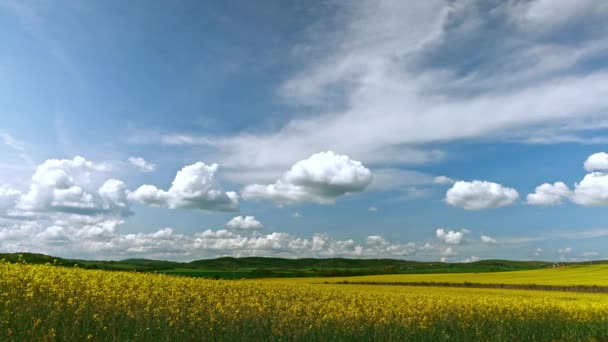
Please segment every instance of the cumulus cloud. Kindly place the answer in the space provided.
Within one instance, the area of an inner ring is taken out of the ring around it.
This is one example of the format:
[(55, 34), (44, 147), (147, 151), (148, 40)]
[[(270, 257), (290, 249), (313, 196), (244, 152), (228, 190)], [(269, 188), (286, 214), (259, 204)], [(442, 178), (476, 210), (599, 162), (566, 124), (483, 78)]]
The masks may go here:
[(438, 176), (434, 178), (434, 183), (439, 184), (451, 184), (455, 183), (455, 179), (454, 181), (452, 178), (445, 176)]
[(109, 179), (100, 187), (98, 191), (103, 203), (103, 208), (107, 210), (118, 211), (124, 213), (125, 215), (129, 213), (129, 209), (130, 205), (127, 197), (128, 191), (124, 182), (116, 179)]
[(156, 165), (145, 160), (144, 158), (140, 157), (130, 157), (129, 156), (128, 161), (131, 165), (139, 170), (139, 171), (144, 172), (151, 172), (155, 170), (156, 169)]
[(534, 252), (535, 256), (539, 256), (543, 254), (544, 252), (545, 251), (541, 248), (536, 248)]
[(482, 243), (491, 244), (496, 244), (497, 242), (497, 240), (489, 236), (485, 235), (481, 235), (480, 238), (480, 239)]
[(580, 205), (587, 206), (608, 206), (608, 174), (603, 172), (591, 172), (584, 177), (579, 183), (575, 184), (574, 192), (572, 197), (572, 201)]
[(572, 252), (572, 248), (571, 247), (568, 247), (564, 248), (558, 249), (558, 254), (570, 254)]
[(447, 244), (455, 244), (453, 245), (463, 244), (465, 235), (470, 233), (470, 231), (466, 230), (457, 231), (447, 230), (440, 228), (436, 230), (436, 237), (441, 241)]
[(158, 188), (152, 185), (143, 185), (133, 192), (129, 194), (129, 199), (148, 205), (167, 207), (172, 209), (179, 208), (184, 208), (189, 209), (193, 208), (212, 211), (235, 211), (238, 207), (238, 197), (237, 193), (232, 191), (224, 192), (215, 179), (218, 168), (218, 164), (207, 165), (201, 161), (194, 164), (186, 166), (177, 172), (170, 188), (166, 191)]
[(527, 203), (531, 205), (546, 206), (558, 205), (571, 196), (571, 192), (567, 185), (562, 182), (557, 182), (552, 184), (545, 183), (535, 188), (535, 192), (527, 195)]
[(584, 163), (584, 169), (589, 172), (596, 171), (604, 171), (608, 170), (608, 153), (602, 152), (598, 152), (600, 153), (595, 153), (589, 156)]
[(363, 191), (372, 181), (372, 173), (360, 162), (351, 159), (347, 156), (338, 154), (329, 151), (314, 154), (307, 159), (299, 161), (292, 166), (282, 177), (273, 184), (261, 185), (257, 184), (246, 186), (242, 193), (243, 199), (254, 200), (269, 200), (279, 204), (292, 204), (308, 202), (323, 204), (333, 204), (337, 198), (345, 194)]
[(497, 208), (507, 206), (513, 204), (519, 197), (519, 193), (514, 189), (502, 186), (501, 184), (485, 181), (474, 180), (474, 182), (458, 181), (447, 191), (445, 199), (447, 203), (453, 206), (461, 207), (467, 210), (479, 210), (491, 208)]
[(377, 212), (378, 210), (376, 207), (372, 206), (371, 205), (368, 209), (369, 212)]
[(572, 192), (564, 182), (557, 182), (553, 184), (546, 183), (536, 188), (535, 193), (527, 195), (527, 200), (528, 204), (545, 206), (561, 204), (564, 199), (568, 199), (577, 204), (590, 207), (604, 206), (608, 206), (608, 171), (608, 153), (600, 152), (589, 156), (584, 163), (585, 170), (589, 171), (580, 182), (574, 184), (574, 188)]
[(297, 212), (293, 213), (291, 216), (294, 218), (299, 219), (297, 218), (302, 218), (303, 216), (303, 215)]
[(226, 224), (228, 227), (239, 230), (258, 230), (264, 228), (260, 221), (256, 220), (254, 216), (236, 216), (227, 223)]
[(20, 197), (15, 207), (19, 210), (27, 212), (61, 212), (85, 215), (94, 215), (118, 209), (126, 215), (129, 211), (129, 206), (126, 200), (126, 188), (122, 182), (114, 179), (108, 181), (100, 188), (96, 188), (103, 173), (110, 169), (107, 165), (89, 161), (84, 158), (78, 156), (71, 160), (67, 159), (60, 160), (50, 159), (39, 165), (31, 180), (29, 190)]
[(343, 240), (335, 239), (327, 234), (314, 234), (307, 238), (300, 237), (284, 232), (274, 232), (267, 234), (261, 234), (256, 231), (244, 233), (224, 229), (214, 230), (209, 229), (192, 234), (177, 233), (173, 228), (165, 227), (155, 232), (145, 233), (121, 233), (119, 227), (125, 222), (118, 220), (106, 220), (96, 217), (81, 217), (77, 220), (58, 220), (49, 224), (38, 222), (18, 222), (9, 226), (0, 226), (0, 251), (31, 251), (63, 256), (69, 251), (83, 257), (99, 259), (113, 259), (133, 257), (157, 258), (171, 260), (189, 260), (222, 256), (236, 256), (315, 257), (321, 258), (336, 257), (365, 258), (401, 258), (416, 255), (417, 247), (415, 243), (398, 243), (376, 235), (369, 236), (359, 243), (351, 239)]

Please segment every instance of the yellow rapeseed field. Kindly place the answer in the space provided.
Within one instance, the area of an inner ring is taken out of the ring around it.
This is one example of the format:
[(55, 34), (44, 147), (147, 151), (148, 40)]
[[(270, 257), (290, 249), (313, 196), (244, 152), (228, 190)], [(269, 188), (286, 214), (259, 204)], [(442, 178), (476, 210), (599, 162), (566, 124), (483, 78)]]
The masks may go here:
[(464, 273), (420, 274), (400, 274), (365, 276), (320, 278), (304, 278), (298, 280), (301, 282), (336, 282), (340, 281), (361, 282), (437, 282), (460, 283), (468, 282), (472, 283), (493, 284), (527, 284), (550, 285), (587, 285), (608, 286), (608, 264), (601, 264), (597, 265), (578, 265), (541, 269), (520, 271), (502, 272)]
[(295, 280), (211, 280), (129, 272), (113, 272), (38, 265), (0, 263), (0, 341), (85, 341), (242, 341), (303, 340), (326, 341), (345, 340), (382, 341), (401, 340), (424, 341), (521, 341), (525, 340), (608, 341), (608, 296), (601, 294), (508, 290), (391, 286), (314, 284)]

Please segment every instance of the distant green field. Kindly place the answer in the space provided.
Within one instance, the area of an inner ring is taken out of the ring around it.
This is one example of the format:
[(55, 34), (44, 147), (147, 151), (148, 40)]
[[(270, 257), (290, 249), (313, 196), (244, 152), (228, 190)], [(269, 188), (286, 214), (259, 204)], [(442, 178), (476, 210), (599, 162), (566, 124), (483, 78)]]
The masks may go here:
[(598, 265), (573, 265), (554, 268), (548, 268), (531, 270), (504, 272), (464, 273), (420, 274), (400, 274), (345, 277), (317, 278), (301, 280), (305, 282), (337, 282), (341, 281), (356, 282), (392, 283), (405, 282), (438, 282), (496, 284), (526, 284), (549, 285), (569, 285), (608, 286), (608, 264), (600, 264)]

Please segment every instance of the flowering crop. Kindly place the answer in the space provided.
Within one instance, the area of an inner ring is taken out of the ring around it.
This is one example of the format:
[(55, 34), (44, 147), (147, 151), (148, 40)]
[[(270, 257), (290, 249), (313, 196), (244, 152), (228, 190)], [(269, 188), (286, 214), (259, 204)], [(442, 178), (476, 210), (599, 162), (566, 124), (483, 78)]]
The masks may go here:
[[(608, 286), (608, 264), (600, 264), (596, 265), (574, 265), (561, 267), (519, 271), (503, 272), (461, 273), (426, 274), (399, 274), (364, 276), (348, 277), (316, 278), (314, 282), (335, 282), (339, 281), (360, 282), (439, 282), (461, 283), (468, 282), (472, 283), (501, 284), (526, 284), (549, 285), (563, 286), (584, 285)], [(310, 282), (311, 278), (300, 280), (303, 282)]]
[(600, 294), (507, 290), (424, 287), (322, 284), (289, 279), (275, 280), (211, 280), (129, 272), (98, 271), (39, 265), (11, 264), (0, 262), (0, 341), (45, 340), (173, 341), (182, 340), (238, 341), (299, 340), (481, 340), (503, 341), (526, 340), (572, 340), (601, 341), (608, 340), (608, 296)]

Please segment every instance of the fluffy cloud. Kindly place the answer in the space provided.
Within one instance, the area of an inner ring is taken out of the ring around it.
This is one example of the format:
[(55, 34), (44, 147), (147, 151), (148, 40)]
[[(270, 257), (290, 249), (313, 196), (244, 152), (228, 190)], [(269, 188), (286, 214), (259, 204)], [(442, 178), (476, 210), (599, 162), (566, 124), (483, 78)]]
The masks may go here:
[(587, 206), (608, 206), (608, 174), (601, 172), (593, 172), (586, 175), (579, 183), (575, 184), (574, 192), (572, 197), (572, 201), (580, 205)]
[(31, 180), (29, 191), (22, 195), (16, 205), (16, 209), (26, 212), (37, 212), (41, 213), (58, 212), (71, 213), (83, 215), (94, 215), (107, 213), (117, 210), (124, 214), (129, 214), (129, 205), (126, 199), (126, 188), (123, 182), (113, 179), (109, 180), (97, 189), (99, 182), (105, 172), (110, 168), (106, 165), (92, 162), (78, 156), (71, 160), (65, 159), (61, 160), (51, 159), (39, 165)]
[(141, 157), (130, 157), (129, 159), (128, 157), (128, 162), (134, 167), (138, 169), (139, 171), (144, 172), (151, 172), (155, 170), (156, 169), (156, 165), (147, 161)]
[(527, 203), (531, 205), (548, 206), (561, 204), (563, 200), (568, 198), (571, 196), (571, 192), (567, 185), (562, 182), (557, 182), (553, 184), (545, 183), (537, 187), (536, 188), (534, 193), (527, 195)]
[(343, 240), (334, 239), (326, 234), (314, 234), (308, 238), (298, 237), (288, 233), (276, 232), (265, 234), (254, 232), (244, 234), (223, 229), (217, 230), (208, 229), (194, 234), (182, 234), (168, 227), (149, 233), (120, 233), (119, 226), (124, 222), (119, 220), (110, 221), (90, 217), (86, 219), (80, 217), (81, 221), (75, 220), (60, 220), (47, 225), (36, 222), (20, 222), (13, 225), (0, 227), (0, 251), (31, 251), (63, 256), (67, 253), (76, 253), (80, 257), (100, 259), (115, 259), (133, 257), (141, 257), (174, 260), (189, 260), (222, 256), (254, 256), (303, 257), (398, 258), (415, 255), (418, 249), (415, 243), (397, 243), (376, 235), (367, 237), (361, 244), (351, 239)]
[(368, 209), (368, 212), (377, 212), (378, 210), (376, 207), (372, 206), (371, 205)]
[(353, 160), (344, 155), (335, 154), (331, 151), (314, 154), (307, 159), (299, 161), (292, 166), (282, 177), (273, 184), (263, 185), (256, 184), (245, 187), (242, 193), (243, 198), (250, 200), (270, 200), (280, 204), (291, 204), (309, 202), (324, 204), (333, 204), (338, 197), (345, 194), (363, 191), (372, 181), (372, 173), (361, 162)]
[(464, 241), (465, 234), (467, 234), (471, 232), (467, 230), (455, 231), (447, 231), (441, 228), (440, 228), (436, 230), (436, 237), (443, 242), (447, 244), (453, 244), (455, 245), (462, 244)]
[(103, 209), (121, 212), (125, 215), (129, 213), (129, 208), (130, 206), (127, 197), (128, 191), (124, 182), (116, 179), (108, 179), (100, 188), (98, 192), (103, 202)]
[(242, 230), (258, 230), (264, 228), (260, 221), (256, 220), (254, 216), (236, 216), (225, 225), (233, 229)]
[(592, 207), (597, 206), (608, 206), (608, 172), (604, 172), (608, 169), (608, 153), (600, 152), (589, 156), (584, 163), (585, 170), (589, 171), (579, 183), (575, 183), (573, 191), (570, 190), (567, 185), (562, 182), (557, 182), (553, 184), (546, 183), (536, 188), (535, 193), (527, 195), (527, 200), (528, 204), (537, 205), (554, 205), (561, 204), (564, 199), (569, 199), (573, 202), (580, 205)]
[(476, 180), (472, 182), (458, 181), (447, 191), (445, 200), (449, 204), (453, 206), (461, 207), (467, 210), (479, 210), (483, 209), (504, 207), (513, 204), (519, 197), (518, 192), (514, 189), (503, 186), (497, 183)]
[(207, 165), (201, 162), (186, 166), (178, 171), (168, 191), (159, 189), (152, 185), (143, 185), (133, 192), (129, 194), (129, 199), (153, 206), (161, 206), (171, 208), (185, 208), (189, 209), (193, 208), (214, 211), (235, 211), (238, 207), (238, 195), (233, 191), (224, 192), (214, 178), (218, 168), (218, 164)]
[(589, 156), (584, 163), (584, 169), (590, 172), (595, 171), (604, 171), (608, 170), (608, 153), (603, 152), (599, 152)]
[(481, 242), (483, 243), (492, 244), (496, 244), (497, 242), (497, 240), (489, 236), (485, 235), (481, 235), (480, 238)]
[(572, 248), (568, 247), (564, 248), (558, 249), (558, 254), (570, 254), (572, 252)]

